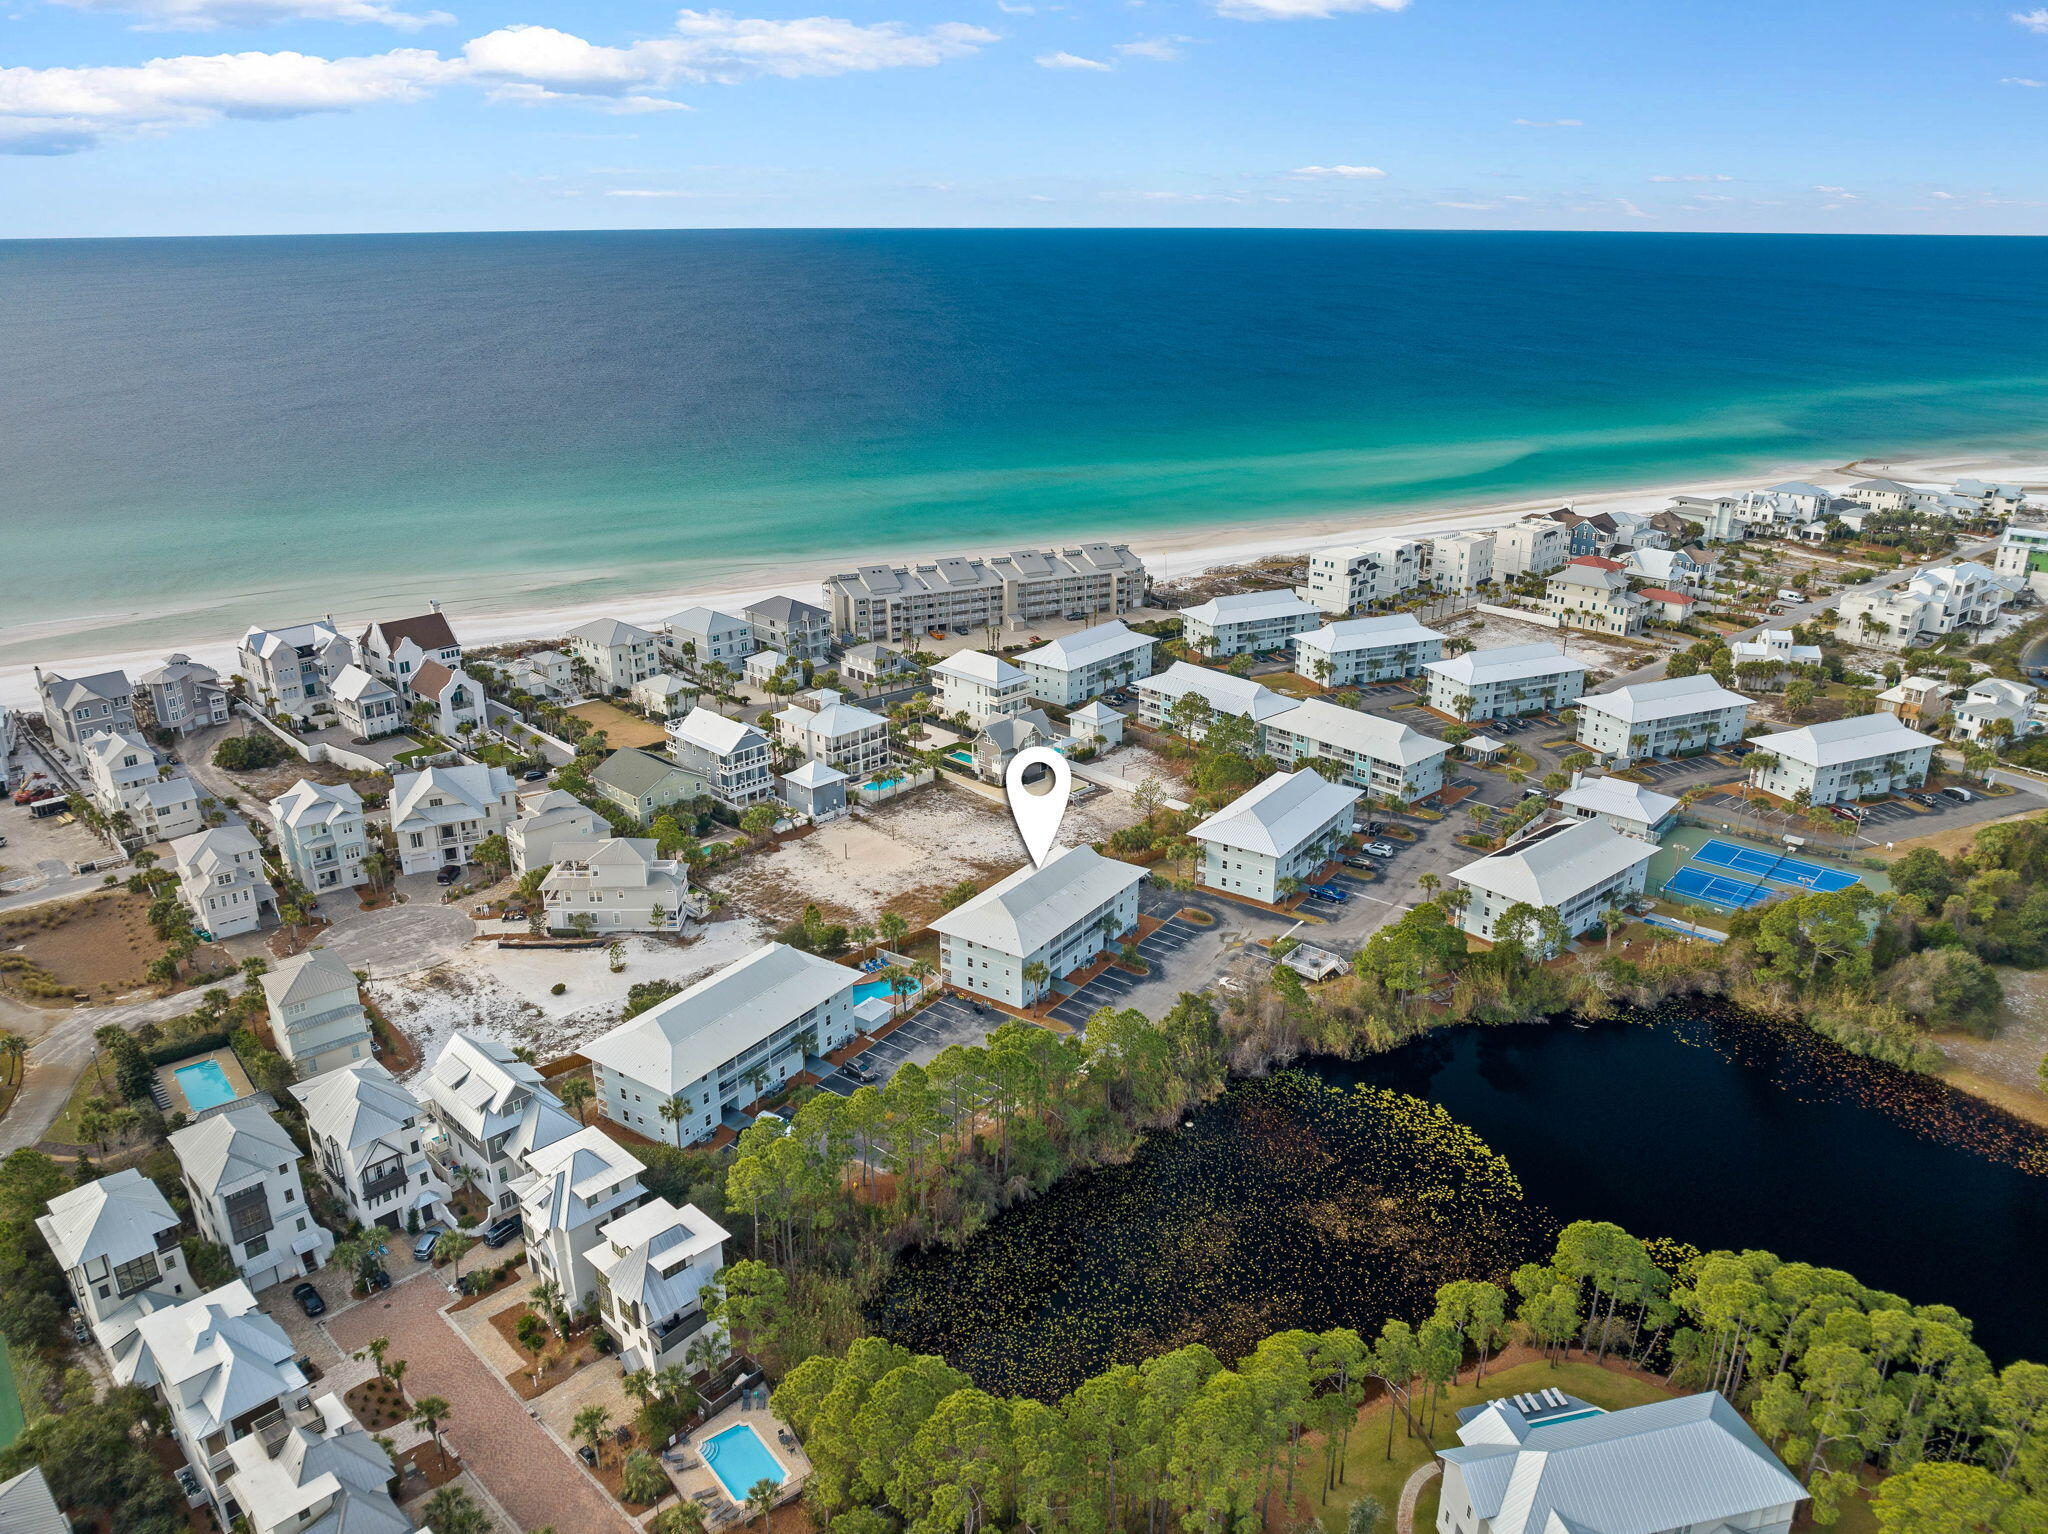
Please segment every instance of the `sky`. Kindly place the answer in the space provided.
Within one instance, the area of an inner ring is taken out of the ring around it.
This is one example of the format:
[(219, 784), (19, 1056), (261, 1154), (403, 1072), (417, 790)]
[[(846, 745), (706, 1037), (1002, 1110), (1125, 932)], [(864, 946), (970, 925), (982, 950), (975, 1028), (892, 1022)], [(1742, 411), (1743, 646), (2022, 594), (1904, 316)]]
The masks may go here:
[(736, 10), (678, 9), (650, 0), (0, 0), (0, 238), (587, 228), (899, 226), (1267, 226), (2039, 234), (2048, 228), (2048, 9), (1922, 0), (886, 0), (735, 0)]

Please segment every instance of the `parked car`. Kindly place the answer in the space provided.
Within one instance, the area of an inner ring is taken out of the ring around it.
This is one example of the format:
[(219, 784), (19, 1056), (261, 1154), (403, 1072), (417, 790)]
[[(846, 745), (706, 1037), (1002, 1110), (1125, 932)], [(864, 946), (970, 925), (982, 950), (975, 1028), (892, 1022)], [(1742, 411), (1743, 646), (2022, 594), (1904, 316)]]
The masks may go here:
[(1345, 866), (1371, 872), (1380, 872), (1382, 867), (1381, 863), (1371, 857), (1363, 855), (1356, 855), (1344, 859)]
[(367, 1288), (372, 1293), (387, 1290), (391, 1287), (392, 1280), (390, 1274), (380, 1265), (371, 1271), (367, 1279)]
[(1862, 817), (1851, 809), (1840, 805), (1830, 806), (1830, 813), (1837, 818), (1853, 823), (1860, 823)]
[(515, 1213), (497, 1220), (484, 1231), (482, 1239), (486, 1246), (494, 1249), (501, 1247), (522, 1234), (524, 1225), (521, 1216)]
[(90, 1327), (82, 1313), (74, 1312), (71, 1321), (71, 1330), (75, 1341), (81, 1345), (92, 1341), (92, 1335)]
[(1335, 885), (1307, 885), (1305, 890), (1311, 897), (1327, 903), (1340, 904), (1347, 903), (1350, 898), (1349, 892)]
[(522, 774), (522, 781), (531, 782), (545, 781), (549, 775), (545, 768), (533, 768)]
[(412, 1253), (416, 1260), (427, 1261), (431, 1256), (436, 1242), (447, 1227), (436, 1223), (424, 1227), (419, 1233), (412, 1246)]
[(1968, 804), (1974, 802), (1976, 795), (1969, 790), (1956, 786), (1952, 786), (1941, 790), (1941, 793), (1960, 803)]
[(1393, 844), (1382, 841), (1376, 841), (1366, 845), (1363, 850), (1367, 853), (1376, 857), (1385, 858), (1394, 856), (1397, 850)]
[(1379, 833), (1385, 829), (1385, 824), (1383, 820), (1374, 819), (1367, 822), (1364, 829), (1368, 833)]
[(869, 1079), (867, 1070), (857, 1062), (850, 1061), (841, 1067), (841, 1071), (850, 1079), (858, 1083), (866, 1083)]
[(1916, 802), (1927, 808), (1938, 808), (1940, 802), (1936, 794), (1922, 793), (1912, 796)]
[(301, 1282), (291, 1290), (291, 1296), (297, 1303), (305, 1315), (310, 1318), (323, 1314), (327, 1307), (315, 1286), (310, 1282)]
[(452, 884), (461, 878), (462, 874), (461, 866), (456, 864), (448, 864), (438, 869), (436, 875), (436, 883), (443, 885)]

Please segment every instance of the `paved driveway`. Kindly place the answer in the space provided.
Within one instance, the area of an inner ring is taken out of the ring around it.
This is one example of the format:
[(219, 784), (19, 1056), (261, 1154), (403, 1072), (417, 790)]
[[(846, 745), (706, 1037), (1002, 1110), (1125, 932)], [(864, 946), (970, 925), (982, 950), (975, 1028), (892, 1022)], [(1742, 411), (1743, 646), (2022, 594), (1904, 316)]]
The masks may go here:
[(522, 1530), (550, 1526), (577, 1534), (637, 1534), (636, 1526), (597, 1488), (500, 1379), (493, 1375), (438, 1311), (451, 1300), (446, 1288), (431, 1276), (397, 1285), (380, 1303), (364, 1303), (334, 1317), (328, 1330), (342, 1350), (355, 1350), (379, 1335), (391, 1339), (391, 1356), (408, 1360), (405, 1389), (414, 1400), (431, 1393), (448, 1399), (453, 1409), (443, 1436)]
[(930, 1003), (857, 1058), (866, 1080), (857, 1082), (842, 1069), (823, 1079), (822, 1089), (847, 1097), (861, 1085), (885, 1083), (906, 1060), (925, 1066), (949, 1046), (979, 1044), (1008, 1017), (992, 1007), (979, 1014), (963, 999), (945, 994)]

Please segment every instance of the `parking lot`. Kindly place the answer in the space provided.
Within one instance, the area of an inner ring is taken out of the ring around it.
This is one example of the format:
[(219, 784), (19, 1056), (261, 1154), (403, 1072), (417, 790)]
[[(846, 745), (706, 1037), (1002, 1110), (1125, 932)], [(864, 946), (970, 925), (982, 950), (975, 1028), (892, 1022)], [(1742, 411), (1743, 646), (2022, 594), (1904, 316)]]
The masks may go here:
[(855, 1060), (864, 1078), (858, 1081), (843, 1068), (822, 1080), (822, 1089), (847, 1097), (862, 1084), (882, 1084), (908, 1059), (923, 1066), (951, 1045), (980, 1043), (1004, 1018), (992, 1007), (978, 1014), (968, 1002), (954, 996), (942, 995), (916, 1012)]
[(1066, 999), (1050, 1013), (1054, 1019), (1078, 1030), (1100, 1006), (1123, 1006), (1135, 991), (1156, 985), (1170, 971), (1175, 975), (1174, 993), (1191, 988), (1172, 960), (1197, 939), (1212, 930), (1171, 915), (1163, 925), (1139, 943), (1139, 955), (1150, 965), (1151, 974), (1139, 976), (1112, 966)]

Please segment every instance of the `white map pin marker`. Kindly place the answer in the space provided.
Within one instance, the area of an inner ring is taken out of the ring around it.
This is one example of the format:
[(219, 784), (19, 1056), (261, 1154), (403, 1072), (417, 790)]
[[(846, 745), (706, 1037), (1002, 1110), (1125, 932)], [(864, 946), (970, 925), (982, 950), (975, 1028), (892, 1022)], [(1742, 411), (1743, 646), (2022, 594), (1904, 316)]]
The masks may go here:
[(1048, 746), (1033, 745), (1018, 751), (1005, 770), (1005, 791), (1024, 845), (1036, 867), (1043, 867), (1053, 849), (1071, 790), (1071, 770), (1065, 758)]

